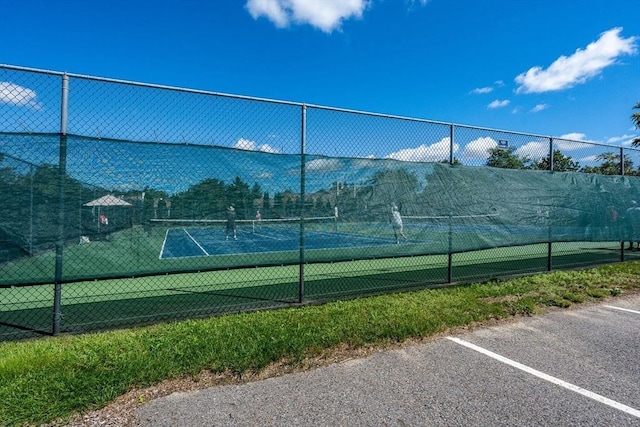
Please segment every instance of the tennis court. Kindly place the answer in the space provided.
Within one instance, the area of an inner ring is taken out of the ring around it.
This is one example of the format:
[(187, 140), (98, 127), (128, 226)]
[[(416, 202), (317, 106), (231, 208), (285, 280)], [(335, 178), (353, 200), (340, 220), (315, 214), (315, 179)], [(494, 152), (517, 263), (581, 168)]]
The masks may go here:
[[(550, 228), (544, 225), (535, 227), (501, 223), (498, 214), (450, 216), (406, 216), (404, 222), (405, 238), (396, 233), (389, 220), (365, 221), (343, 221), (337, 217), (325, 217), (305, 218), (302, 230), (300, 218), (236, 221), (238, 238), (226, 233), (226, 220), (152, 220), (153, 224), (164, 233), (159, 258), (165, 260), (183, 258), (249, 254), (260, 254), (271, 259), (279, 254), (297, 252), (301, 246), (316, 260), (322, 260), (319, 250), (332, 251), (335, 260), (409, 255), (440, 254), (455, 250), (464, 250), (494, 246), (486, 243), (502, 236), (525, 236), (529, 242), (533, 240), (547, 241)], [(573, 232), (557, 227), (553, 232), (576, 237)], [(402, 243), (402, 251), (398, 250), (395, 243)]]
[[(167, 228), (159, 259), (257, 253), (285, 252), (299, 250), (301, 243), (301, 224), (299, 219), (279, 220), (245, 220), (237, 221), (237, 237), (226, 236), (226, 221), (182, 221), (183, 226)], [(306, 250), (381, 246), (395, 243), (392, 233), (389, 237), (342, 233), (338, 231), (336, 218), (330, 217), (305, 219), (304, 246)]]

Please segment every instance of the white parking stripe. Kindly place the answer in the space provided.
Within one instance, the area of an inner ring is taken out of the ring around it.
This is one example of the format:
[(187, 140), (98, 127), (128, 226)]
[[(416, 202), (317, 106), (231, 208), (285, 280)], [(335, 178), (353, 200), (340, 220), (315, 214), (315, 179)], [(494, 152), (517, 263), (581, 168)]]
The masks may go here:
[(575, 392), (584, 396), (590, 398), (631, 415), (640, 418), (640, 410), (635, 409), (597, 394), (549, 375), (514, 361), (468, 342), (455, 337), (446, 337), (450, 340), (478, 352), (537, 377)]
[(636, 314), (640, 314), (640, 311), (639, 311), (618, 307), (606, 305), (603, 306), (605, 307), (618, 310), (629, 312)]

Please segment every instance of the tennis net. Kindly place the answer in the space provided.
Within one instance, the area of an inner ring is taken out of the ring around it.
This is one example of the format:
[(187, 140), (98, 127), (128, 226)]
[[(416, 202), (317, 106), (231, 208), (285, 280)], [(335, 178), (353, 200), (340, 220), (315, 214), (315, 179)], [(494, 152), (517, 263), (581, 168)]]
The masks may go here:
[[(312, 217), (301, 219), (300, 217), (269, 219), (241, 219), (235, 220), (235, 226), (238, 233), (252, 234), (269, 233), (297, 233), (301, 230), (302, 220), (305, 229), (317, 231), (335, 232), (337, 228), (337, 218), (333, 216), (329, 217)], [(154, 228), (159, 228), (163, 230), (172, 229), (183, 229), (187, 230), (196, 229), (215, 229), (226, 230), (228, 220), (216, 219), (152, 219), (149, 224)]]

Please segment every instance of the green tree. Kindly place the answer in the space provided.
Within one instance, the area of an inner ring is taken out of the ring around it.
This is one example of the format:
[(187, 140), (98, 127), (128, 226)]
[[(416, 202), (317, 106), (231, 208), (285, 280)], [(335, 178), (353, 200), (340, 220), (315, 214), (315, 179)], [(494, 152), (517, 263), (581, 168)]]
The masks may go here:
[(141, 216), (143, 222), (149, 219), (154, 219), (163, 218), (166, 205), (164, 200), (170, 196), (164, 191), (158, 190), (146, 187), (143, 192), (144, 194), (144, 200), (142, 204), (142, 208), (143, 212)]
[(532, 160), (528, 157), (515, 154), (515, 148), (511, 147), (504, 149), (496, 147), (488, 149), (489, 154), (489, 158), (488, 158), (485, 166), (509, 169), (527, 169), (531, 168), (527, 164)]
[[(5, 184), (13, 183), (16, 179), (18, 177), (13, 168), (9, 167), (3, 167), (1, 168), (0, 169), (0, 185)], [(0, 164), (2, 164), (4, 157), (4, 156), (1, 152), (0, 155)]]
[(262, 196), (263, 202), (263, 209), (262, 214), (263, 218), (271, 218), (272, 214), (270, 205), (271, 201), (270, 195), (268, 191), (265, 191)]
[[(461, 163), (458, 158), (454, 156), (453, 159), (452, 165), (460, 165)], [(441, 163), (446, 164), (449, 164), (449, 160), (443, 160), (439, 162)]]
[[(632, 121), (636, 129), (640, 129), (640, 112), (634, 112), (631, 116)], [(633, 139), (632, 144), (634, 146), (640, 146), (640, 137)], [(632, 108), (636, 109), (640, 109), (640, 102), (639, 102)]]
[[(224, 182), (215, 178), (207, 178), (197, 184), (193, 185), (186, 191), (173, 196), (173, 208), (176, 217), (200, 219), (203, 218), (217, 218), (227, 207), (226, 187)], [(146, 189), (146, 199), (157, 199), (167, 197), (167, 194), (156, 194), (151, 190)]]
[(371, 190), (362, 192), (369, 197), (367, 204), (373, 216), (380, 215), (387, 216), (390, 211), (392, 205), (395, 204), (401, 208), (403, 214), (411, 213), (416, 201), (420, 185), (417, 177), (415, 174), (404, 169), (386, 169), (375, 173), (370, 182)]
[(227, 198), (231, 205), (235, 207), (238, 215), (238, 219), (244, 219), (252, 217), (250, 210), (252, 209), (253, 205), (251, 197), (251, 192), (248, 184), (243, 181), (238, 175), (231, 184), (227, 188)]
[(257, 182), (255, 183), (254, 183), (252, 188), (251, 191), (251, 199), (255, 200), (256, 199), (261, 199), (262, 197), (262, 191), (259, 184)]
[(274, 194), (273, 201), (273, 205), (272, 216), (273, 216), (277, 218), (286, 216), (284, 214), (284, 200), (283, 195), (281, 192), (277, 192)]
[[(574, 161), (570, 156), (566, 156), (562, 154), (560, 150), (556, 149), (553, 152), (553, 170), (559, 172), (578, 171), (580, 168), (578, 162)], [(534, 163), (534, 169), (539, 170), (550, 170), (549, 165), (549, 156), (540, 159)]]
[[(598, 155), (595, 159), (602, 162), (599, 166), (586, 166), (581, 169), (582, 172), (589, 173), (593, 173), (605, 175), (620, 175), (620, 154), (616, 154), (613, 152), (606, 152)], [(624, 154), (624, 175), (635, 175), (633, 168), (633, 161)]]

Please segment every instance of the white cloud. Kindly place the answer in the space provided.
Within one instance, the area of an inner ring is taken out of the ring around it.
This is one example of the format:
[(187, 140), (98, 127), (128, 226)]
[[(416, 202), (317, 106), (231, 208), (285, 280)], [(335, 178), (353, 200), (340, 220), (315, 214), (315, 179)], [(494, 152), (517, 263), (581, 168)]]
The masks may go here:
[(499, 80), (494, 82), (493, 86), (488, 86), (476, 88), (469, 92), (472, 94), (485, 94), (493, 92), (495, 88), (500, 88), (504, 86), (504, 82), (501, 80)]
[(343, 168), (342, 162), (340, 160), (327, 158), (327, 159), (322, 158), (320, 159), (316, 159), (311, 161), (306, 164), (306, 171), (332, 171), (339, 170)]
[(280, 153), (280, 151), (273, 147), (267, 144), (263, 144), (262, 146), (261, 144), (259, 151), (276, 154), (279, 153)]
[(298, 24), (307, 24), (317, 28), (326, 33), (330, 33), (334, 30), (339, 29), (344, 20), (352, 18), (360, 19), (364, 11), (370, 4), (370, 0), (248, 0), (245, 7), (254, 19), (264, 17), (268, 19), (278, 28), (288, 27), (292, 22)]
[[(404, 161), (415, 162), (437, 162), (449, 159), (450, 143), (450, 137), (446, 137), (441, 140), (429, 146), (424, 144), (414, 148), (405, 149), (389, 154), (386, 158)], [(454, 143), (454, 153), (458, 151), (459, 145)]]
[(38, 110), (42, 108), (42, 105), (38, 102), (36, 100), (37, 95), (35, 91), (15, 84), (10, 82), (0, 82), (0, 103), (3, 103), (22, 106), (27, 106)]
[[(491, 137), (482, 137), (468, 143), (461, 154), (461, 158), (468, 159), (487, 160), (489, 157), (489, 150), (498, 147), (497, 141)], [(517, 148), (513, 153), (521, 157), (528, 157), (529, 159), (536, 160), (547, 156), (549, 152), (549, 141), (531, 141)], [(564, 151), (573, 150), (587, 147), (583, 144), (567, 141), (558, 141), (554, 140), (554, 148)]]
[(513, 153), (521, 157), (526, 157), (532, 160), (537, 160), (542, 158), (548, 156), (549, 152), (549, 142), (531, 141), (517, 148)]
[(257, 179), (272, 179), (274, 175), (271, 173), (267, 172), (263, 172), (258, 174), (253, 174), (253, 177)]
[(277, 0), (248, 0), (245, 6), (253, 18), (256, 19), (263, 16), (272, 21), (276, 27), (281, 28), (288, 26), (289, 22), (289, 13)]
[(619, 143), (620, 141), (624, 141), (628, 139), (633, 138), (633, 135), (622, 135), (624, 136), (612, 137), (608, 138), (606, 141), (606, 143), (611, 144)]
[(548, 104), (537, 104), (535, 107), (530, 110), (530, 112), (535, 113), (542, 111), (548, 108)]
[(488, 108), (492, 109), (501, 108), (506, 106), (510, 104), (510, 101), (508, 100), (495, 100), (489, 104), (488, 107)]
[(489, 137), (482, 137), (477, 139), (470, 142), (466, 145), (462, 154), (462, 158), (467, 159), (478, 159), (485, 160), (489, 158), (489, 150), (498, 146), (497, 142), (493, 138)]
[(635, 134), (629, 135), (626, 134), (621, 136), (615, 137), (611, 137), (606, 140), (606, 143), (611, 144), (617, 144), (625, 146), (631, 146), (632, 142), (635, 138), (638, 138), (638, 135), (633, 135)]
[(489, 93), (493, 91), (493, 88), (491, 87), (484, 87), (480, 88), (476, 88), (474, 89), (469, 93), (476, 94), (484, 94)]
[(539, 93), (566, 89), (585, 82), (601, 73), (603, 69), (615, 63), (618, 57), (624, 55), (634, 55), (637, 51), (636, 41), (638, 37), (621, 38), (619, 35), (623, 28), (614, 28), (601, 34), (599, 39), (591, 43), (584, 49), (579, 49), (571, 56), (561, 56), (546, 69), (539, 66), (532, 67), (527, 71), (519, 75), (514, 79), (520, 86), (516, 89), (516, 93)]
[(233, 148), (235, 148), (245, 150), (255, 151), (256, 149), (257, 144), (253, 141), (247, 140), (243, 138), (241, 138), (234, 144)]
[(575, 132), (572, 133), (564, 134), (557, 137), (557, 138), (570, 140), (577, 141), (587, 141), (586, 136), (586, 134)]
[(554, 137), (553, 145), (554, 143), (554, 149), (558, 149), (562, 151), (569, 151), (588, 148), (592, 146), (590, 145), (575, 141), (594, 142), (587, 139), (586, 134), (575, 132), (558, 136), (560, 137)]
[(233, 146), (233, 148), (245, 150), (250, 151), (258, 151), (270, 153), (278, 153), (280, 151), (266, 144), (259, 145), (254, 141), (242, 138), (240, 138)]

